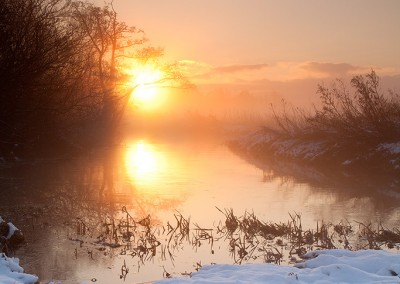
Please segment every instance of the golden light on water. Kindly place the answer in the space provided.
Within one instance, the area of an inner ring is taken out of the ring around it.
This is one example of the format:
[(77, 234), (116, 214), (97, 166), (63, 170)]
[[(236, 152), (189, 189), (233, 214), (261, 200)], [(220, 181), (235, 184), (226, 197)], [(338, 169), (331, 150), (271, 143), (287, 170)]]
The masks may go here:
[(140, 182), (148, 183), (153, 181), (157, 178), (157, 174), (163, 165), (162, 157), (155, 152), (151, 147), (151, 146), (143, 141), (138, 141), (137, 143), (128, 147), (125, 157), (126, 162), (126, 166), (128, 173), (129, 177), (135, 181)]
[(187, 177), (192, 174), (185, 166), (180, 158), (168, 152), (163, 151), (161, 146), (149, 143), (144, 140), (136, 140), (127, 146), (124, 154), (125, 166), (127, 177), (137, 191), (142, 197), (146, 196), (154, 199), (171, 200), (176, 200), (180, 199), (186, 195), (187, 187), (180, 187), (170, 183), (171, 179), (183, 178), (182, 182), (186, 182)]

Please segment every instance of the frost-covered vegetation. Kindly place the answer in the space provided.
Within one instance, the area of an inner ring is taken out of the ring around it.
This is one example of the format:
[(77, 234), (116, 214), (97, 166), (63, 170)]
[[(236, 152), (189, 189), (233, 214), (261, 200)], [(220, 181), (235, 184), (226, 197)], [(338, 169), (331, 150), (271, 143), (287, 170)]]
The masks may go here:
[(275, 126), (268, 126), (257, 132), (231, 143), (232, 147), (237, 150), (251, 153), (252, 156), (275, 157), (293, 159), (317, 165), (344, 166), (351, 168), (375, 167), (381, 170), (400, 170), (400, 96), (392, 90), (385, 92), (381, 88), (379, 78), (374, 70), (368, 74), (355, 76), (351, 81), (350, 90), (343, 81), (338, 80), (329, 88), (319, 84), (317, 92), (320, 96), (322, 106), (314, 107), (314, 111), (310, 113), (284, 104), (283, 110), (279, 112), (273, 108), (273, 114), (276, 122)]
[(285, 112), (279, 115), (275, 113), (275, 119), (277, 123), (280, 134), (292, 137), (317, 137), (335, 140), (341, 139), (354, 140), (362, 140), (368, 144), (372, 144), (386, 142), (396, 142), (400, 140), (400, 96), (390, 89), (387, 93), (382, 91), (379, 79), (374, 70), (368, 74), (355, 76), (350, 82), (354, 92), (350, 93), (344, 82), (339, 80), (333, 83), (331, 89), (319, 84), (317, 92), (320, 96), (322, 107), (315, 109), (315, 114), (306, 114), (298, 110), (294, 112), (293, 116)]

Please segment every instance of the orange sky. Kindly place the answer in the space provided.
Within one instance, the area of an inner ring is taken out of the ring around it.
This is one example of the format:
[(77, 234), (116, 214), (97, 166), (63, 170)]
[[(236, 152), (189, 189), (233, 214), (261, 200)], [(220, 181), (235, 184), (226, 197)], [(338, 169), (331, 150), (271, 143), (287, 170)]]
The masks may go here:
[[(280, 82), (299, 82), (299, 80), (330, 80), (330, 78), (344, 78), (348, 75), (368, 73), (373, 67), (380, 76), (397, 76), (388, 80), (392, 82), (400, 81), (400, 38), (400, 0), (309, 0), (305, 1), (291, 0), (150, 0), (143, 1), (125, 0), (114, 0), (114, 6), (121, 20), (144, 30), (151, 43), (164, 48), (166, 60), (179, 62), (186, 69), (195, 83), (202, 85), (233, 85), (242, 86), (242, 91), (252, 91), (256, 85), (260, 91), (265, 85), (266, 91), (284, 91), (272, 89)], [(100, 0), (95, 0), (96, 3), (104, 3)]]

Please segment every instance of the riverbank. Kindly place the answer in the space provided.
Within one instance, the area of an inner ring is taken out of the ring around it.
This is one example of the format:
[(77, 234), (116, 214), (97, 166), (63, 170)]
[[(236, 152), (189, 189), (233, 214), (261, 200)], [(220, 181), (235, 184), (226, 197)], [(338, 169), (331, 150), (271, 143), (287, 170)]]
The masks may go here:
[(24, 238), (22, 233), (13, 223), (4, 221), (0, 215), (0, 283), (5, 284), (33, 284), (38, 283), (38, 277), (34, 275), (24, 273), (24, 269), (19, 265), (19, 259), (17, 258), (7, 256), (9, 250), (13, 250), (17, 248), (19, 244), (23, 242)]
[(400, 172), (400, 102), (398, 94), (394, 91), (382, 92), (379, 78), (373, 70), (369, 74), (356, 76), (351, 79), (350, 84), (354, 93), (350, 92), (342, 81), (334, 82), (329, 89), (323, 85), (318, 85), (317, 94), (321, 97), (320, 105), (314, 107), (314, 111), (310, 113), (283, 103), (281, 112), (277, 112), (272, 108), (275, 124), (258, 131), (235, 140), (229, 144), (232, 150), (251, 159), (272, 162), (281, 161), (296, 162), (302, 166), (310, 166), (326, 172), (332, 171), (338, 173), (343, 172), (347, 175), (361, 174), (386, 175), (398, 176)]
[(364, 141), (344, 140), (337, 139), (337, 140), (321, 137), (291, 137), (282, 135), (272, 130), (266, 129), (259, 130), (228, 142), (230, 149), (244, 157), (255, 160), (269, 162), (282, 161), (299, 163), (303, 165), (323, 169), (337, 171), (344, 171), (348, 173), (355, 173), (363, 171), (386, 174), (387, 175), (400, 173), (400, 141), (395, 143), (379, 143), (371, 144)]

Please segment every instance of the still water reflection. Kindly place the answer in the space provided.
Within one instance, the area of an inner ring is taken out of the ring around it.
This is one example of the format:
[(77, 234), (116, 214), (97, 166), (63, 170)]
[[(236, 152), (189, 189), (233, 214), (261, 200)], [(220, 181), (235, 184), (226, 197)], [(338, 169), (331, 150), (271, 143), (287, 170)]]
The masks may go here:
[[(193, 141), (163, 141), (148, 139), (131, 139), (121, 148), (102, 150), (88, 158), (70, 161), (53, 161), (12, 170), (1, 169), (1, 184), (0, 215), (12, 221), (25, 232), (28, 244), (16, 252), (27, 272), (39, 274), (43, 281), (61, 280), (65, 283), (76, 283), (83, 280), (101, 283), (122, 283), (121, 270), (125, 262), (130, 271), (126, 276), (126, 281), (144, 282), (162, 278), (165, 271), (178, 273), (193, 270), (198, 263), (233, 263), (227, 247), (220, 244), (211, 254), (209, 246), (193, 249), (189, 246), (173, 253), (173, 259), (157, 256), (144, 263), (110, 248), (103, 250), (94, 244), (95, 232), (88, 232), (86, 228), (99, 228), (114, 218), (124, 217), (121, 208), (125, 207), (134, 220), (140, 220), (150, 216), (153, 224), (160, 225), (160, 229), (151, 232), (160, 236), (168, 221), (172, 222), (178, 212), (203, 228), (212, 228), (225, 218), (217, 208), (232, 209), (238, 216), (247, 211), (253, 212), (261, 220), (275, 222), (286, 222), (289, 218), (288, 212), (301, 213), (303, 226), (315, 227), (315, 221), (335, 222), (356, 220), (363, 223), (380, 222), (389, 227), (398, 226), (400, 218), (400, 199), (392, 187), (385, 187), (361, 190), (358, 186), (343, 187), (338, 181), (321, 183), (310, 182), (304, 179), (299, 182), (268, 168), (256, 167), (232, 153), (221, 143)], [(313, 173), (314, 180), (320, 173)]]
[(186, 167), (184, 158), (180, 152), (175, 149), (168, 149), (165, 144), (161, 144), (151, 143), (144, 140), (138, 140), (127, 143), (121, 156), (125, 166), (125, 176), (122, 178), (127, 182), (131, 183), (136, 189), (138, 194), (143, 196), (147, 196), (151, 198), (180, 199), (187, 195), (187, 189), (183, 185), (195, 178), (196, 170)]

